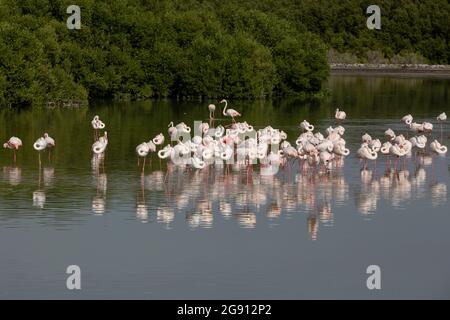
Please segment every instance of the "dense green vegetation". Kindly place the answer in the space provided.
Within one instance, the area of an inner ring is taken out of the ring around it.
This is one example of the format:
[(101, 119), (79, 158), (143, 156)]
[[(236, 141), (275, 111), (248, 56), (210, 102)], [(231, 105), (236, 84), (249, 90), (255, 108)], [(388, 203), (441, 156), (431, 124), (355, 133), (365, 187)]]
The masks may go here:
[[(450, 63), (449, 20), (450, 5), (447, 0), (380, 0), (376, 1), (346, 0), (166, 0), (79, 0), (75, 1), (81, 8), (81, 30), (68, 30), (66, 26), (66, 9), (74, 0), (3, 0), (0, 4), (0, 106), (36, 105), (69, 99), (85, 100), (91, 98), (143, 99), (153, 97), (217, 97), (256, 98), (279, 95), (294, 95), (320, 92), (323, 82), (328, 75), (327, 53), (332, 52), (332, 57), (338, 59), (345, 57), (360, 61), (394, 59), (413, 56), (434, 63)], [(382, 9), (382, 30), (368, 30), (366, 26), (366, 9), (373, 1)]]

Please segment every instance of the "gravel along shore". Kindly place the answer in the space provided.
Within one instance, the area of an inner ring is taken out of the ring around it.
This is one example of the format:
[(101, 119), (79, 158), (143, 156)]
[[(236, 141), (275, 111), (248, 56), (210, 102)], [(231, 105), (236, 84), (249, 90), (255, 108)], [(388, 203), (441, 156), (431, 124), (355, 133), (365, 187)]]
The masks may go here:
[(450, 65), (439, 65), (417, 64), (334, 64), (330, 64), (332, 74), (381, 74), (385, 75), (388, 74), (419, 75), (417, 74), (428, 76), (450, 77)]

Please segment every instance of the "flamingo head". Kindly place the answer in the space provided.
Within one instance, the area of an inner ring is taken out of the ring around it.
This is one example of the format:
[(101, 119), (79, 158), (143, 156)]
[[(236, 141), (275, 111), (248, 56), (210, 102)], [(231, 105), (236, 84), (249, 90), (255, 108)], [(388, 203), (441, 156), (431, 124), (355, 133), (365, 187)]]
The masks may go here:
[(3, 148), (8, 148), (8, 143), (4, 143), (3, 146)]
[(227, 100), (223, 99), (218, 103), (225, 103), (226, 101)]

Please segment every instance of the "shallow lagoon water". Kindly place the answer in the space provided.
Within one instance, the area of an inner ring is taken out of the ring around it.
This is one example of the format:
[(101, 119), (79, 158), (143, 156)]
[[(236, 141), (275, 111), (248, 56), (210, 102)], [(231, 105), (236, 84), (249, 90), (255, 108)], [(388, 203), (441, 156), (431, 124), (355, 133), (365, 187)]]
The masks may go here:
[[(299, 133), (297, 125), (305, 118), (322, 131), (333, 122), (334, 109), (338, 106), (347, 112), (345, 139), (351, 151), (341, 167), (328, 174), (305, 175), (296, 164), (282, 170), (274, 177), (260, 177), (258, 167), (248, 181), (244, 170), (234, 170), (228, 175), (216, 168), (200, 171), (171, 169), (170, 178), (164, 183), (167, 166), (154, 157), (143, 178), (136, 163), (135, 146), (161, 132), (167, 135), (167, 123), (184, 121), (192, 126), (194, 120), (207, 120), (206, 102), (154, 101), (127, 103), (97, 102), (85, 109), (33, 109), (0, 111), (0, 138), (6, 141), (11, 134), (21, 137), (24, 143), (14, 167), (10, 150), (0, 151), (0, 298), (151, 298), (156, 299), (263, 298), (450, 298), (450, 258), (447, 253), (450, 243), (450, 216), (448, 208), (449, 158), (429, 154), (415, 155), (405, 163), (398, 164), (397, 171), (387, 170), (384, 158), (369, 163), (367, 170), (361, 170), (361, 163), (355, 156), (362, 133), (381, 138), (388, 127), (406, 134), (407, 130), (399, 120), (405, 113), (412, 113), (418, 121), (433, 121), (442, 110), (448, 113), (450, 80), (438, 78), (371, 77), (342, 75), (329, 78), (331, 97), (328, 101), (304, 103), (293, 100), (267, 101), (230, 101), (232, 107), (242, 112), (244, 119), (258, 128), (270, 124), (287, 132), (289, 141), (294, 142)], [(94, 138), (89, 122), (96, 113), (106, 122), (110, 141), (103, 171), (99, 175), (93, 167), (90, 147)], [(57, 144), (50, 163), (45, 153), (43, 168), (39, 174), (37, 153), (32, 149), (32, 142), (45, 132), (54, 137)], [(77, 291), (66, 290), (66, 267), (73, 264), (79, 265), (82, 273), (82, 289)], [(373, 264), (381, 266), (382, 290), (367, 290), (366, 267)], [(444, 145), (449, 145), (449, 123), (443, 126)], [(440, 139), (440, 128), (437, 124), (433, 136)]]

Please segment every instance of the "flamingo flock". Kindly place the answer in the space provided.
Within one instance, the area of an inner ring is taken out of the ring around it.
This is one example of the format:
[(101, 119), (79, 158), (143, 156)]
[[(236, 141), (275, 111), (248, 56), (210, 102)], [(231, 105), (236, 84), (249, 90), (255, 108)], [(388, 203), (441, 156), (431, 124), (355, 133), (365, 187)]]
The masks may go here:
[[(218, 103), (224, 104), (222, 115), (231, 118), (231, 123), (214, 126), (216, 105), (208, 104), (209, 122), (195, 122), (193, 130), (184, 121), (175, 125), (174, 122), (169, 123), (167, 132), (171, 142), (164, 145), (166, 140), (164, 134), (160, 133), (153, 138), (138, 144), (135, 149), (140, 167), (140, 160), (143, 160), (141, 171), (144, 175), (147, 159), (156, 154), (160, 161), (165, 160), (172, 165), (200, 170), (212, 168), (223, 169), (227, 175), (231, 168), (246, 168), (248, 178), (252, 175), (254, 165), (258, 164), (262, 175), (275, 175), (280, 167), (290, 169), (296, 162), (302, 170), (329, 171), (342, 166), (342, 159), (350, 154), (344, 135), (346, 130), (342, 124), (348, 116), (343, 110), (336, 109), (334, 117), (338, 126), (329, 126), (323, 133), (316, 131), (314, 125), (304, 119), (299, 125), (299, 134), (295, 142), (290, 142), (285, 131), (269, 125), (263, 128), (257, 129), (245, 121), (237, 122), (236, 118), (242, 114), (228, 106), (228, 101), (224, 99)], [(406, 126), (407, 131), (405, 135), (388, 128), (381, 139), (374, 138), (366, 132), (361, 138), (361, 144), (356, 154), (364, 163), (365, 168), (369, 160), (376, 161), (380, 153), (386, 158), (386, 164), (393, 158), (396, 169), (399, 159), (411, 156), (413, 149), (420, 153), (428, 148), (436, 154), (446, 154), (448, 148), (436, 139), (429, 143), (434, 124), (427, 122), (416, 122), (410, 113), (401, 119)], [(107, 131), (100, 132), (107, 126), (96, 114), (91, 122), (94, 140), (91, 148), (97, 163), (103, 163), (108, 144), (108, 136)], [(41, 166), (41, 152), (48, 150), (48, 158), (51, 162), (51, 151), (55, 146), (55, 140), (45, 133), (33, 143), (33, 147), (38, 153), (39, 166)], [(12, 137), (2, 146), (13, 151), (13, 160), (16, 164), (16, 152), (24, 145), (19, 137)], [(441, 138), (442, 136), (442, 123), (448, 118), (444, 112), (435, 118), (441, 126)], [(408, 138), (409, 132), (415, 133), (412, 137)]]
[[(401, 133), (397, 134), (389, 127), (384, 133), (385, 142), (383, 143), (378, 139), (373, 139), (369, 134), (365, 133), (362, 137), (362, 143), (357, 152), (358, 157), (363, 160), (366, 166), (368, 160), (377, 160), (379, 152), (386, 157), (386, 161), (390, 157), (394, 158), (395, 162), (395, 168), (397, 168), (398, 159), (411, 157), (413, 150), (420, 153), (426, 149), (428, 140), (427, 135), (430, 136), (433, 130), (433, 124), (429, 122), (424, 122), (420, 123), (414, 122), (413, 116), (411, 114), (407, 114), (401, 119), (404, 123), (409, 131), (413, 131), (415, 135), (409, 139)], [(430, 150), (436, 154), (443, 155), (447, 153), (447, 147), (436, 139), (434, 139), (429, 145)], [(445, 112), (437, 116), (437, 120), (441, 123), (447, 119)], [(442, 131), (441, 133), (441, 141), (442, 139)]]

